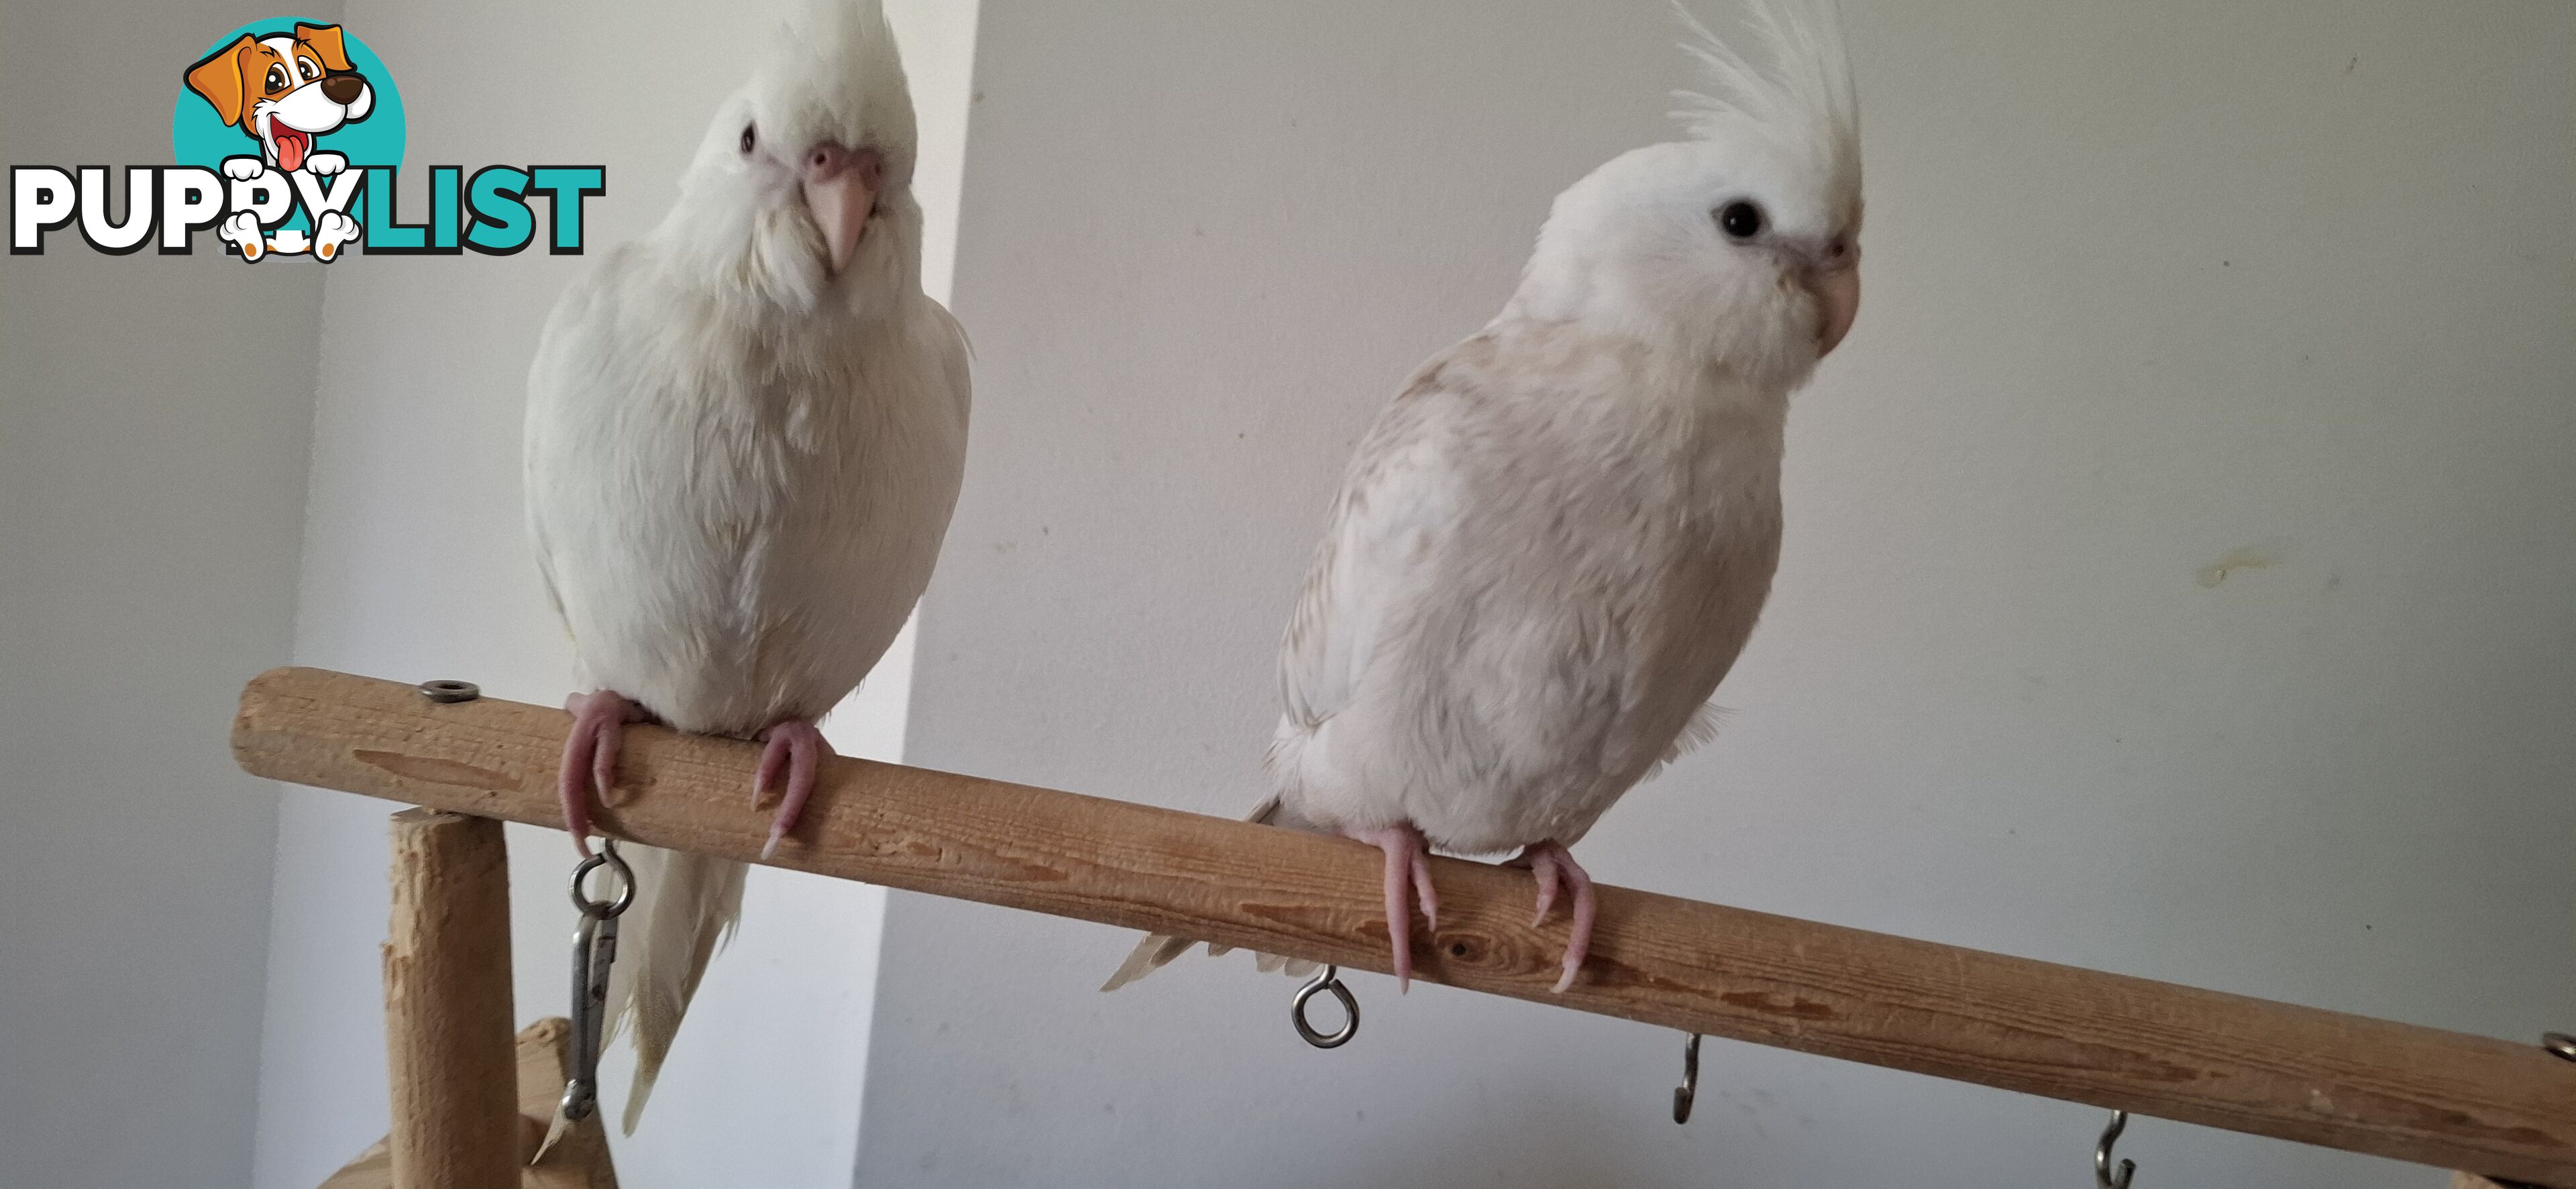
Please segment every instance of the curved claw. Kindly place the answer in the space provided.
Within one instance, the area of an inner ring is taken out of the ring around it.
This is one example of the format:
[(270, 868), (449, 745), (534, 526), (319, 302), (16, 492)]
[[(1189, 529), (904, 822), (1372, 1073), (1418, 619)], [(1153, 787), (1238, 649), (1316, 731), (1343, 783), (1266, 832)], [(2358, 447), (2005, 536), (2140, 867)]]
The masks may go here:
[(566, 709), (576, 717), (567, 735), (558, 774), (558, 789), (567, 831), (571, 833), (581, 856), (590, 857), (590, 798), (595, 795), (604, 801), (614, 785), (623, 724), (644, 719), (641, 707), (613, 691), (604, 690), (585, 695), (577, 694), (567, 700)]
[(1530, 868), (1537, 883), (1537, 905), (1532, 925), (1543, 924), (1558, 894), (1560, 882), (1571, 891), (1572, 921), (1560, 977), (1552, 989), (1560, 994), (1574, 984), (1586, 955), (1598, 908), (1591, 879), (1563, 845), (1549, 840), (1528, 847), (1509, 864)]
[(759, 736), (766, 745), (754, 777), (753, 795), (755, 806), (765, 799), (768, 790), (784, 772), (785, 782), (773, 823), (761, 855), (764, 860), (773, 857), (798, 820), (815, 787), (820, 759), (835, 754), (829, 743), (810, 720), (785, 720), (763, 731)]
[(1420, 831), (1408, 822), (1377, 829), (1348, 832), (1348, 836), (1378, 847), (1385, 855), (1383, 884), (1393, 967), (1401, 992), (1408, 991), (1412, 969), (1411, 900), (1418, 898), (1428, 927), (1437, 928), (1437, 900), (1430, 873), (1427, 845)]

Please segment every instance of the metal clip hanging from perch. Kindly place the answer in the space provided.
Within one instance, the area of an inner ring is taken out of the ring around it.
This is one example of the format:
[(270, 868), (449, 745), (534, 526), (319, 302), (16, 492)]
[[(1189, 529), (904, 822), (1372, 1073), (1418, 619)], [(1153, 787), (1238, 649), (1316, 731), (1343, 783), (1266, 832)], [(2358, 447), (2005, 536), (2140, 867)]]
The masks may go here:
[[(572, 1124), (588, 1117), (597, 1107), (598, 1071), (607, 1019), (609, 980), (615, 959), (619, 917), (631, 906), (637, 892), (633, 873), (618, 852), (616, 841), (605, 840), (600, 851), (580, 861), (570, 881), (570, 897), (580, 916), (572, 951), (571, 1043), (574, 1068), (555, 1119), (532, 1161), (540, 1159), (568, 1132)], [(605, 866), (618, 882), (614, 896), (604, 899), (593, 897), (584, 887), (589, 875)]]

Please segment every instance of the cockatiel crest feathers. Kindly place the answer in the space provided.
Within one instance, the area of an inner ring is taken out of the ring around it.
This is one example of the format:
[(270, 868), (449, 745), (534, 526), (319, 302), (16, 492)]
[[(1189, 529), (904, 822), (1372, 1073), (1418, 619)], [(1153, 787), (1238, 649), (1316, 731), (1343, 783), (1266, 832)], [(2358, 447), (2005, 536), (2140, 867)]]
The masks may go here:
[(775, 31), (749, 79), (718, 108), (681, 183), (682, 198), (656, 232), (696, 283), (718, 292), (738, 317), (757, 317), (772, 306), (799, 313), (827, 305), (880, 313), (899, 304), (903, 293), (918, 287), (920, 210), (909, 189), (917, 159), (917, 124), (897, 43), (878, 0), (810, 0), (802, 12)]
[(1830, 0), (1762, 0), (1748, 5), (1751, 26), (1767, 55), (1758, 64), (1719, 38), (1677, 0), (1673, 8), (1687, 35), (1680, 47), (1699, 64), (1708, 91), (1676, 90), (1671, 115), (1694, 138), (1713, 142), (1752, 134), (1805, 159), (1806, 166), (1827, 179), (1835, 198), (1856, 208), (1862, 189), (1858, 103), (1838, 10)]
[(917, 153), (917, 122), (895, 36), (878, 0), (809, 0), (802, 12), (778, 29), (745, 91), (763, 124), (761, 136), (799, 147), (817, 140), (869, 145), (881, 152), (888, 187), (909, 184)]
[(1620, 154), (1560, 193), (1505, 317), (1581, 323), (1670, 349), (1674, 358), (1716, 363), (1766, 389), (1795, 389), (1846, 329), (1856, 306), (1862, 199), (1857, 99), (1837, 20), (1823, 0), (1752, 0), (1746, 53), (1721, 41), (1685, 11), (1679, 15), (1691, 39), (1684, 47), (1704, 69), (1709, 93), (1682, 93), (1679, 116), (1690, 135)]

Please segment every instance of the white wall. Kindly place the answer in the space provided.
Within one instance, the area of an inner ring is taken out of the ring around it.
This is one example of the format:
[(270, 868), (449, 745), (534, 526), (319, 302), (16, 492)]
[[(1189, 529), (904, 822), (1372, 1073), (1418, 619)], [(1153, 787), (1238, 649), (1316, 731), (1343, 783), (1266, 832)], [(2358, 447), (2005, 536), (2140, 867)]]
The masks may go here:
[[(275, 815), (273, 786), (240, 774), (227, 753), (228, 719), (243, 678), (288, 656), (322, 277), (289, 264), (247, 269), (202, 236), (195, 258), (98, 255), (67, 229), (51, 236), (47, 253), (0, 262), (0, 780), (0, 1184), (58, 1189), (242, 1184), (250, 1174), (253, 1103), (238, 1090), (255, 1077)], [(226, 4), (162, 0), (118, 6), (112, 36), (101, 36), (101, 12), (65, 6), (12, 5), (0, 50), (0, 163), (71, 165), (166, 162), (180, 70), (245, 15)]]
[[(2521, 1040), (2576, 1019), (2576, 797), (2576, 621), (2576, 168), (2576, 9), (2548, 3), (1847, 3), (1869, 126), (1868, 300), (1850, 340), (1795, 408), (1788, 469), (1789, 542), (1770, 614), (1720, 698), (1740, 710), (1718, 742), (1631, 798), (1582, 848), (1597, 876), (1670, 893)], [(1616, 151), (1666, 135), (1664, 89), (1685, 80), (1662, 4), (1234, 5), (993, 0), (984, 7), (957, 306), (979, 345), (978, 413), (964, 503), (924, 611), (909, 744), (914, 762), (1232, 815), (1250, 804), (1274, 703), (1270, 651), (1347, 449), (1408, 370), (1500, 305), (1552, 193)], [(1359, 975), (1368, 1028), (1347, 1050), (1307, 1051), (1282, 1020), (1290, 983), (1197, 959), (1111, 997), (1091, 990), (1130, 943), (1119, 931), (900, 893), (891, 898), (861, 1156), (862, 1185), (2082, 1185), (2099, 1111), (1713, 1041), (1697, 1121), (1669, 1123), (1675, 1033)], [(2148, 1185), (2419, 1186), (2433, 1171), (2145, 1120), (2123, 1141)], [(2244, 548), (2266, 563), (2205, 582), (2203, 568)]]
[[(503, 260), (357, 257), (333, 266), (323, 336), (297, 661), (399, 678), (464, 677), (499, 697), (558, 703), (568, 691), (570, 658), (521, 539), (518, 449), (525, 369), (546, 311), (589, 259), (529, 253)], [(740, 83), (785, 0), (717, 13), (695, 4), (595, 2), (535, 7), (495, 2), (423, 6), (358, 0), (346, 20), (396, 71), (408, 108), (411, 163), (605, 162), (609, 194), (589, 204), (591, 243), (605, 248), (658, 220), (718, 98)], [(618, 1143), (621, 1183), (633, 1189), (724, 1184), (845, 1185), (854, 1155), (883, 893), (860, 885), (762, 869), (749, 882), (743, 928), (710, 971), (637, 1137)], [(309, 1187), (386, 1129), (377, 944), (385, 932), (385, 820), (393, 805), (289, 788), (281, 811), (256, 1186)], [(944, 287), (972, 55), (973, 4), (896, 0), (888, 5), (909, 55), (926, 144), (918, 180), (932, 236), (931, 279)], [(560, 889), (575, 856), (560, 832), (513, 827), (514, 939), (519, 1013), (523, 1020), (566, 1011), (565, 950), (574, 920)], [(910, 637), (826, 728), (843, 752), (891, 759), (899, 749)], [(623, 1045), (607, 1074), (611, 1118), (622, 1106), (628, 1068)]]

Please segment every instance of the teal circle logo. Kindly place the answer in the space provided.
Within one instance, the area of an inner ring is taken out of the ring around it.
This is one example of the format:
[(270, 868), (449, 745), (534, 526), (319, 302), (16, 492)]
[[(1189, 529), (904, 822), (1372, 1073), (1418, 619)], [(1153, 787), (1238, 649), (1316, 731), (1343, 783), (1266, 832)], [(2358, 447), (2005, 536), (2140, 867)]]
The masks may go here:
[[(310, 18), (278, 17), (241, 25), (209, 44), (201, 58), (181, 68), (171, 127), (174, 162), (220, 171), (227, 159), (253, 156), (278, 173), (331, 173), (402, 164), (406, 141), (405, 107), (390, 71), (371, 48), (336, 24)], [(310, 227), (300, 208), (284, 225), (299, 231)]]

